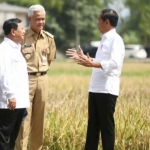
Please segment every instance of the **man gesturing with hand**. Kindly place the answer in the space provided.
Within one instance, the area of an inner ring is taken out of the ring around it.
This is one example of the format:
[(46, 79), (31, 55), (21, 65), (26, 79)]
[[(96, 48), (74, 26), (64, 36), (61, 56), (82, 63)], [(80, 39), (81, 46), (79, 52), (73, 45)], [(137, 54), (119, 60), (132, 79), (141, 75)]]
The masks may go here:
[(99, 137), (101, 133), (103, 150), (114, 150), (115, 136), (115, 126), (114, 115), (117, 98), (119, 94), (120, 76), (125, 52), (124, 43), (121, 37), (116, 31), (115, 27), (117, 26), (118, 20), (118, 15), (115, 10), (111, 9), (105, 9), (100, 12), (98, 19), (98, 29), (102, 34), (102, 38), (99, 44), (95, 58), (91, 58), (88, 54), (84, 56), (82, 49), (79, 47), (77, 51), (70, 49), (66, 50), (66, 55), (70, 57), (70, 58), (74, 58), (78, 65), (82, 65), (86, 67), (93, 67), (91, 80), (89, 89), (88, 102), (88, 123), (85, 150), (98, 150)]

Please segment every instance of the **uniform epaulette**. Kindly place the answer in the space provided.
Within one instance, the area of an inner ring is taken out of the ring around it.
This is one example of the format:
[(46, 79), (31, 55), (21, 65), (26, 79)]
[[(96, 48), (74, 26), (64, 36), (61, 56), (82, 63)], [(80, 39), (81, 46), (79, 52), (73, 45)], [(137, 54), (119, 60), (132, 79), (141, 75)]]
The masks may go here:
[(54, 36), (50, 33), (46, 31), (43, 30), (43, 32), (52, 38), (54, 38)]

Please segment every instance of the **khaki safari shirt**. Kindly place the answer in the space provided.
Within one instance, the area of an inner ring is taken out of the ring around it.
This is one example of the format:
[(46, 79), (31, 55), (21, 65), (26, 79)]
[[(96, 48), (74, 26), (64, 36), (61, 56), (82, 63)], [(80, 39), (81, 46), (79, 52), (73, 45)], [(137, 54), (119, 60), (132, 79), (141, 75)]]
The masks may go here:
[(28, 27), (25, 32), (24, 39), (22, 43), (22, 53), (24, 57), (26, 60), (28, 68), (28, 72), (44, 72), (48, 70), (49, 68), (48, 60), (49, 61), (50, 61), (56, 58), (56, 48), (54, 39), (53, 35), (43, 30), (42, 29), (39, 35), (38, 35), (29, 27)]

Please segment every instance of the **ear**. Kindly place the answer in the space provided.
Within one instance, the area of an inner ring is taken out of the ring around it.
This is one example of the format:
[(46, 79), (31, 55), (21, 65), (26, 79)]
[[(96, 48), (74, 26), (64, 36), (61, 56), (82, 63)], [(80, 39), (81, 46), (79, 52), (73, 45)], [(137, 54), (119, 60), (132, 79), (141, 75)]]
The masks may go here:
[(30, 22), (31, 21), (31, 17), (28, 17), (28, 21)]
[(15, 35), (15, 31), (12, 27), (11, 32), (11, 33), (14, 37)]
[(107, 21), (105, 21), (108, 26), (110, 23), (108, 19), (105, 20)]

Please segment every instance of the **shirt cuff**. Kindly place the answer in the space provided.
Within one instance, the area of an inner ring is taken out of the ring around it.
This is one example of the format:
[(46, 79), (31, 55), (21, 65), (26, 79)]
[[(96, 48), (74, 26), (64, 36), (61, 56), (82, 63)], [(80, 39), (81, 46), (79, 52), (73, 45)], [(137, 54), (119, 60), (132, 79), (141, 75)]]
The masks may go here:
[[(100, 69), (106, 70), (104, 69), (105, 67), (106, 66), (107, 66), (105, 62), (104, 61), (100, 61), (94, 58), (93, 57), (93, 62), (99, 62), (102, 68)], [(104, 63), (103, 64), (103, 62), (104, 62)]]
[(102, 68), (105, 72), (107, 72), (108, 64), (106, 61), (101, 61), (100, 64)]
[(15, 98), (15, 94), (11, 93), (5, 93), (8, 100), (9, 99)]

